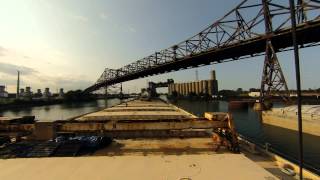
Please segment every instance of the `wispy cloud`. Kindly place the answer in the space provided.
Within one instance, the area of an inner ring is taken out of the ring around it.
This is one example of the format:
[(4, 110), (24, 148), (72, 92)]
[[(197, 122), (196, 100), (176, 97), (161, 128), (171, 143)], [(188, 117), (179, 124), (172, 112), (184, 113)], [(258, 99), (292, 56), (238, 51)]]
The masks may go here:
[(84, 80), (87, 78), (83, 76), (73, 76), (75, 77), (67, 76), (69, 77), (63, 76), (59, 76), (61, 77), (50, 77), (46, 78), (49, 79), (53, 84), (53, 86), (58, 87), (62, 87), (66, 89), (75, 89), (73, 88), (79, 89), (83, 89), (91, 85), (92, 83), (92, 82), (88, 80)]
[(12, 58), (17, 59), (15, 58), (31, 59), (32, 57), (22, 52), (20, 52), (14, 49), (10, 49), (2, 46), (0, 46), (0, 59), (1, 57), (0, 61), (1, 61), (5, 58)]
[(128, 25), (114, 21), (114, 19), (110, 17), (111, 16), (104, 12), (101, 12), (101, 13), (97, 15), (104, 21), (108, 21), (108, 23), (114, 27), (116, 29), (118, 29), (125, 32), (135, 33), (138, 31), (135, 28), (129, 25)]
[(71, 14), (70, 17), (75, 20), (83, 22), (88, 22), (89, 20), (90, 19), (84, 16), (80, 15)]
[(32, 68), (24, 66), (20, 66), (12, 64), (6, 63), (4, 63), (0, 62), (0, 72), (4, 74), (12, 75), (16, 75), (18, 70), (25, 75), (30, 75), (38, 72)]
[(105, 12), (101, 12), (99, 15), (100, 18), (104, 20), (108, 19), (109, 17)]
[(62, 74), (48, 75), (29, 67), (16, 65), (14, 64), (0, 62), (0, 80), (1, 84), (6, 85), (10, 92), (14, 92), (16, 87), (17, 69), (21, 72), (22, 85), (31, 86), (33, 89), (49, 87), (53, 90), (59, 88), (63, 88), (67, 90), (76, 89), (83, 89), (87, 87), (93, 83), (86, 76), (77, 74)]
[(136, 31), (136, 29), (130, 26), (128, 28), (129, 33), (130, 32), (135, 33)]
[(33, 86), (37, 87), (41, 87), (43, 88), (44, 86), (49, 87), (55, 89), (59, 88), (63, 88), (67, 90), (82, 89), (83, 89), (91, 85), (93, 83), (90, 81), (86, 79), (88, 79), (86, 76), (73, 74), (72, 75), (68, 74), (63, 74), (51, 76), (52, 75), (46, 75), (41, 73), (37, 73), (33, 78), (29, 80), (30, 85)]
[(0, 47), (0, 56), (5, 56), (5, 55), (7, 51), (7, 49), (1, 46)]

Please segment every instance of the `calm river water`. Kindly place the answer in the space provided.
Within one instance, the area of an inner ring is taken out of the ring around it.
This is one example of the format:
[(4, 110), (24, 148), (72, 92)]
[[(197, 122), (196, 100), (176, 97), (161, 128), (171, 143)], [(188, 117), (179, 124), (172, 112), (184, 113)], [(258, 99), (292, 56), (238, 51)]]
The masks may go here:
[(91, 112), (96, 111), (103, 108), (113, 106), (120, 103), (120, 99), (110, 99), (106, 100), (102, 99), (100, 99), (96, 101), (84, 102), (80, 102), (61, 104), (43, 106), (33, 107), (17, 108), (10, 110), (8, 110), (0, 111), (0, 116), (6, 116), (10, 117), (19, 116), (25, 116), (29, 115), (31, 116), (35, 116), (37, 120), (45, 121), (49, 121), (60, 120), (71, 118), (83, 114)]
[[(232, 113), (235, 121), (235, 125), (238, 133), (261, 145), (265, 145), (265, 143), (269, 143), (274, 150), (292, 160), (297, 159), (298, 151), (298, 137), (296, 132), (291, 130), (263, 124), (259, 119), (259, 115), (250, 108), (246, 109), (238, 110), (230, 110)], [(120, 103), (120, 99), (110, 99), (107, 101), (103, 99), (91, 102), (63, 104), (26, 108), (0, 111), (0, 116), (8, 116), (10, 117), (15, 116), (32, 115), (36, 116), (36, 119), (48, 121), (62, 119), (66, 119), (101, 109), (105, 107), (109, 107)], [(224, 112), (228, 112), (228, 103), (223, 101), (199, 101), (179, 100), (174, 104), (196, 115), (201, 116), (207, 111), (215, 112), (219, 111)], [(311, 166), (320, 172), (320, 137), (304, 134), (304, 155), (306, 164)]]

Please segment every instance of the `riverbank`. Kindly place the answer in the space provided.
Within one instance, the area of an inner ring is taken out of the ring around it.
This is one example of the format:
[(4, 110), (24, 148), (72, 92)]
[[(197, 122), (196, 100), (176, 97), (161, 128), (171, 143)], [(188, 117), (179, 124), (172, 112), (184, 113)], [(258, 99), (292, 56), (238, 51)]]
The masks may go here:
[[(197, 95), (181, 96), (183, 95), (174, 96), (170, 95), (172, 96), (168, 96), (168, 98), (171, 102), (175, 102), (180, 100), (197, 101), (201, 100), (204, 101), (229, 101), (227, 102), (234, 101), (240, 101), (249, 102), (251, 103), (256, 101), (259, 100), (259, 97), (254, 97), (242, 95), (238, 96), (226, 96), (218, 95), (214, 97), (210, 96), (202, 95)], [(309, 105), (320, 105), (320, 98), (316, 96), (302, 96), (302, 104)], [(280, 97), (273, 97), (269, 100), (275, 103), (283, 103), (283, 99)], [(290, 101), (292, 102), (296, 102), (297, 101), (297, 97), (290, 97)]]
[(50, 105), (61, 104), (65, 102), (63, 99), (59, 99), (41, 100), (21, 100), (17, 99), (19, 100), (13, 100), (5, 102), (0, 103), (0, 111), (4, 110), (13, 109), (21, 108), (32, 107), (41, 106)]
[(59, 96), (56, 94), (46, 97), (38, 97), (30, 95), (31, 96), (19, 96), (19, 98), (12, 98), (14, 97), (8, 98), (0, 98), (0, 110), (20, 108), (24, 108), (40, 106), (51, 105), (66, 103), (75, 102), (85, 102), (92, 101), (97, 99), (97, 96), (92, 94), (87, 94), (83, 93), (80, 89), (75, 91), (69, 91), (63, 95)]
[[(74, 103), (73, 101), (69, 101), (62, 99), (52, 99), (48, 100), (17, 100), (10, 103), (8, 103), (0, 104), (0, 111), (14, 109), (21, 109), (35, 107), (45, 106), (61, 104), (69, 104)], [(96, 99), (88, 99), (86, 100), (81, 100), (75, 101), (78, 103), (83, 103), (96, 101)]]

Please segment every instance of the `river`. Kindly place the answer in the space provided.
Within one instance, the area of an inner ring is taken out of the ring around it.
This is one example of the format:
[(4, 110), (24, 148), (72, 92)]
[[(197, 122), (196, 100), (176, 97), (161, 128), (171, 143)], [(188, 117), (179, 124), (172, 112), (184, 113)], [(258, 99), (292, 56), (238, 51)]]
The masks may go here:
[[(229, 111), (233, 114), (236, 128), (239, 133), (252, 141), (261, 145), (268, 143), (273, 150), (282, 155), (283, 155), (292, 160), (296, 160), (298, 153), (298, 137), (297, 132), (290, 130), (268, 125), (261, 123), (258, 113), (252, 110), (252, 108), (248, 108), (249, 109), (233, 110)], [(31, 107), (25, 108), (0, 111), (0, 116), (7, 116), (11, 117), (15, 116), (34, 115), (39, 120), (51, 121), (55, 120), (72, 118), (79, 115), (99, 110), (103, 108), (113, 106), (120, 103), (120, 99), (111, 99), (107, 100), (101, 99), (100, 100), (89, 102), (61, 104), (35, 107)], [(203, 116), (204, 112), (218, 112), (216, 111), (224, 112), (228, 112), (228, 103), (223, 101), (214, 101), (180, 100), (174, 103), (180, 107), (198, 116)], [(320, 137), (304, 134), (304, 152), (305, 162), (310, 170), (311, 165), (319, 174), (320, 170)]]
[(107, 100), (103, 99), (99, 99), (99, 100), (87, 102), (78, 102), (61, 104), (32, 107), (16, 108), (13, 109), (0, 111), (0, 116), (6, 116), (10, 117), (21, 116), (35, 116), (37, 120), (46, 121), (62, 120), (67, 119), (87, 113), (100, 110), (101, 109), (107, 107), (113, 106), (120, 103), (120, 99), (109, 99)]

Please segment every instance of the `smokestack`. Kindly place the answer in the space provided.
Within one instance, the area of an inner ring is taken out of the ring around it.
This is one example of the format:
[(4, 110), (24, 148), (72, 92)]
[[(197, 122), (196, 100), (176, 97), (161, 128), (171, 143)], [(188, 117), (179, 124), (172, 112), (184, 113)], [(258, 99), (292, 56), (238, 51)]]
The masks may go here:
[(211, 73), (211, 80), (216, 80), (216, 75), (215, 70), (212, 70)]
[(18, 72), (17, 85), (16, 99), (17, 98), (19, 98), (20, 82), (20, 71), (16, 71)]
[(198, 69), (196, 69), (195, 72), (196, 77), (196, 81), (199, 81)]

